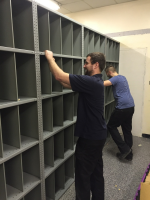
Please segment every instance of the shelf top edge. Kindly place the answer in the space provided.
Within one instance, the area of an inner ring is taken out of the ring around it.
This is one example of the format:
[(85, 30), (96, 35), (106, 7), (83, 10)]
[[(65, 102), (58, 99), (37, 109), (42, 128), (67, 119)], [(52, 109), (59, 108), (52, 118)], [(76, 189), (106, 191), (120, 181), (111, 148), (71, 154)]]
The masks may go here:
[(35, 54), (35, 51), (28, 50), (20, 49), (9, 47), (0, 46), (0, 51), (7, 51), (17, 53), (24, 53), (31, 54)]
[(120, 44), (120, 42), (108, 36), (106, 35), (108, 34), (105, 35), (106, 37), (107, 38), (119, 44)]
[[(85, 57), (80, 56), (82, 57), (78, 56), (69, 55), (59, 54), (53, 53), (54, 56), (57, 57), (71, 58), (78, 59), (82, 59)], [(38, 52), (34, 52), (37, 54), (41, 55), (45, 55), (45, 53), (40, 51)]]
[(94, 29), (93, 29), (86, 25), (83, 25), (83, 28), (89, 29), (90, 31), (94, 31), (93, 32), (98, 34), (104, 37), (108, 37), (106, 35)]

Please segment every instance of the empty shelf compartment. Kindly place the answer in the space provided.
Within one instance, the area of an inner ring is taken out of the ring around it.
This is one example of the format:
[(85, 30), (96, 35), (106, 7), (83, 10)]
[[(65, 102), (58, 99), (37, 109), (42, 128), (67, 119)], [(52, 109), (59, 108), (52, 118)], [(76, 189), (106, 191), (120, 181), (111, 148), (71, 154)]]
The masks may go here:
[(25, 54), (17, 53), (15, 54), (16, 60), (17, 77), (18, 89), (18, 97), (37, 97), (36, 86), (36, 79), (35, 62), (35, 56), (31, 54)]
[(51, 74), (47, 60), (45, 56), (41, 55), (40, 58), (40, 63), (41, 79), (41, 93), (44, 94), (51, 94), (52, 92), (52, 74)]
[(67, 55), (72, 55), (73, 51), (72, 53), (73, 47), (73, 37), (72, 39), (73, 31), (73, 26), (72, 22), (64, 18), (61, 18), (61, 22), (62, 36), (62, 54)]
[[(19, 106), (20, 125), (20, 130), (23, 141), (22, 142), (25, 140), (28, 142), (30, 141), (31, 142), (35, 141), (39, 140), (38, 124), (38, 120), (37, 103), (35, 102), (31, 103), (24, 104)], [(31, 138), (31, 141), (30, 140)]]
[(42, 104), (43, 120), (43, 129), (44, 131), (48, 131), (52, 132), (53, 130), (53, 103), (52, 98), (47, 98), (49, 99), (42, 100)]
[(74, 129), (73, 125), (69, 126), (68, 128), (64, 129), (64, 152), (67, 152), (69, 150), (73, 150), (74, 148), (74, 132), (73, 127)]
[(48, 10), (45, 9), (40, 7), (41, 6), (37, 6), (38, 16), (38, 25), (39, 41), (39, 51), (44, 52), (42, 51), (49, 50), (50, 50), (50, 29), (49, 18), (49, 14)]
[(73, 23), (73, 55), (76, 56), (80, 56), (81, 58), (82, 54), (82, 27), (80, 25)]
[(51, 12), (49, 12), (49, 16), (50, 30), (50, 47), (53, 52), (57, 54), (61, 54), (62, 53), (61, 50), (61, 17), (58, 15)]
[(15, 57), (14, 53), (5, 51), (0, 51), (0, 85), (0, 99), (3, 100), (8, 100), (12, 101), (12, 100), (16, 101), (18, 100), (17, 83), (16, 78), (17, 80), (16, 74)]
[(0, 31), (1, 29), (0, 34), (0, 46), (10, 47), (14, 47), (13, 29), (12, 23), (11, 6), (10, 1), (6, 0), (1, 0), (0, 3)]
[(13, 23), (14, 37), (14, 41), (15, 47), (21, 49), (30, 50), (34, 51), (34, 40), (33, 27), (33, 23), (32, 6), (32, 2), (24, 0), (20, 1), (21, 0), (11, 0), (12, 6), (12, 15)]

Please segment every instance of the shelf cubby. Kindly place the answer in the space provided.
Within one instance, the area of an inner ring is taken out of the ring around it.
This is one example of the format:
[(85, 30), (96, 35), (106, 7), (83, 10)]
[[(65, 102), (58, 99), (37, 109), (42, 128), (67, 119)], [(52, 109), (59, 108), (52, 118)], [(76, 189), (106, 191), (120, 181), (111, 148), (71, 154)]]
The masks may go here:
[(11, 159), (4, 163), (5, 167), (6, 186), (7, 190), (7, 199), (18, 199), (18, 198), (23, 191), (23, 177), (22, 168), (21, 155), (19, 155)]
[[(62, 58), (62, 67), (64, 72), (71, 74), (73, 74), (73, 59), (69, 58)], [(67, 88), (63, 87), (64, 90), (67, 90), (65, 89)]]
[(45, 168), (47, 166), (54, 167), (54, 137), (53, 136), (44, 141), (44, 160)]
[(109, 39), (107, 37), (106, 42), (106, 60), (109, 60)]
[(64, 130), (64, 152), (67, 152), (69, 150), (73, 150), (74, 148), (74, 142), (73, 144), (74, 137), (74, 133), (72, 132), (74, 132), (73, 128), (74, 128), (72, 124), (71, 126), (70, 126), (65, 129)]
[(11, 47), (13, 48), (14, 47), (13, 32), (12, 22), (11, 7), (10, 0), (1, 0), (0, 3), (0, 46)]
[(74, 116), (77, 116), (77, 112), (78, 100), (79, 93), (75, 92), (74, 91), (73, 97), (74, 95)]
[(36, 87), (36, 79), (35, 62), (35, 56), (31, 54), (25, 54), (17, 53), (15, 54), (16, 60), (17, 77), (18, 89), (18, 96), (19, 98), (24, 97), (35, 97), (37, 96)]
[(27, 144), (31, 142), (38, 141), (39, 139), (38, 122), (38, 118), (37, 103), (35, 102), (31, 103), (25, 104), (19, 106), (20, 125), (21, 141), (22, 147), (27, 145)]
[(100, 53), (106, 54), (105, 53), (105, 37), (104, 36), (100, 36)]
[(96, 33), (95, 32), (94, 39), (94, 52), (100, 52), (100, 35)]
[(43, 131), (47, 131), (52, 132), (53, 130), (53, 103), (52, 98), (50, 98), (42, 100), (42, 104), (43, 120)]
[[(74, 137), (74, 146), (76, 144), (79, 137), (75, 136)], [(75, 122), (73, 130), (73, 135), (74, 133), (76, 124)]]
[(63, 111), (64, 121), (69, 121), (67, 120), (72, 121), (73, 121), (73, 93), (69, 93), (71, 94), (64, 94), (63, 97)]
[(1, 164), (0, 167), (0, 199), (5, 200), (7, 200), (7, 191), (6, 184), (5, 171), (4, 164)]
[(58, 159), (63, 159), (64, 157), (64, 131), (62, 131), (58, 132), (58, 133), (54, 135), (54, 162)]
[(88, 55), (89, 51), (89, 30), (85, 28), (84, 29), (84, 56), (86, 57)]
[(65, 161), (65, 185), (67, 185), (67, 184), (70, 180), (74, 179), (74, 156), (71, 156), (70, 158)]
[(37, 7), (38, 15), (38, 26), (39, 42), (39, 51), (44, 52), (42, 51), (49, 50), (50, 50), (50, 29), (49, 25), (50, 27), (49, 22), (49, 13), (46, 9), (42, 8), (39, 6)]
[(2, 100), (17, 101), (18, 99), (18, 93), (17, 88), (16, 75), (15, 58), (15, 57), (14, 53), (10, 52), (2, 51), (0, 51), (0, 85), (0, 99)]
[(39, 145), (37, 145), (33, 147), (22, 153), (22, 160), (23, 176), (23, 181), (24, 191), (29, 191), (34, 188), (34, 187), (40, 183), (40, 164)]
[(113, 55), (113, 41), (109, 40), (109, 60), (114, 60)]
[(46, 200), (55, 200), (55, 172), (54, 172), (48, 176), (45, 180), (46, 195)]
[(55, 174), (55, 195), (60, 192), (60, 190), (64, 189), (65, 185), (65, 171), (64, 164), (63, 164), (58, 168), (56, 169)]
[[(50, 28), (50, 47), (53, 52), (54, 53), (59, 54), (63, 53), (61, 51), (61, 18), (60, 16), (55, 14), (51, 12), (49, 12), (49, 16)], [(67, 49), (64, 50), (67, 51)]]
[(1, 157), (4, 157), (10, 154), (10, 152), (14, 149), (19, 149), (21, 146), (20, 138), (19, 121), (19, 114), (18, 107), (11, 107), (9, 108), (1, 109), (0, 114), (1, 112), (1, 145), (0, 143), (1, 149)]
[(72, 22), (64, 18), (61, 18), (61, 22), (62, 36), (62, 54), (67, 55), (72, 55), (73, 47), (73, 26)]
[(118, 43), (116, 43), (116, 61), (119, 61), (119, 56), (120, 44)]
[(116, 50), (115, 52), (116, 47), (116, 43), (117, 42), (113, 41), (113, 46), (112, 50), (113, 48), (112, 59), (113, 61), (117, 60), (115, 58), (115, 54)]
[(40, 63), (41, 79), (41, 93), (44, 94), (51, 94), (52, 92), (52, 75), (50, 71), (48, 63), (46, 57), (43, 55), (41, 55), (40, 58)]
[(32, 7), (32, 2), (24, 0), (20, 1), (21, 0), (11, 0), (12, 8), (13, 27), (14, 33), (14, 43), (16, 48), (21, 49), (30, 50), (34, 51), (34, 41), (33, 28), (33, 24)]
[(93, 53), (95, 49), (94, 48), (94, 32), (93, 31), (89, 31), (89, 53)]
[(78, 75), (82, 75), (82, 60), (80, 59), (73, 59), (73, 74)]
[(4, 157), (3, 156), (3, 142), (2, 133), (1, 120), (1, 113), (0, 115), (0, 158)]
[(73, 56), (80, 56), (81, 58), (82, 54), (82, 28), (81, 26), (74, 23), (73, 24)]
[(70, 58), (62, 58), (62, 67), (64, 72), (71, 74), (73, 74), (73, 60)]
[(37, 186), (26, 195), (23, 200), (41, 200), (42, 199), (41, 194), (41, 185), (39, 185)]
[(54, 127), (63, 126), (63, 97), (62, 95), (60, 96), (53, 97), (53, 129)]
[[(54, 76), (52, 76), (52, 93), (61, 92), (63, 91), (63, 87), (60, 83), (60, 82), (56, 80)], [(55, 57), (55, 61), (60, 68), (63, 69), (62, 66), (62, 58), (58, 57)]]

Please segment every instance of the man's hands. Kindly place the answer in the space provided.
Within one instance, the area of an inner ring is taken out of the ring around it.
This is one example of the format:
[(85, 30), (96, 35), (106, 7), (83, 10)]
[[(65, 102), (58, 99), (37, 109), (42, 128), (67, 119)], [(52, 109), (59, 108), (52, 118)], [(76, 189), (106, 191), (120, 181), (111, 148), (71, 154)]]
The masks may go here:
[(57, 81), (58, 80), (60, 82), (62, 82), (61, 85), (62, 83), (67, 84), (63, 86), (71, 89), (70, 81), (69, 78), (69, 74), (64, 72), (63, 70), (59, 68), (59, 67), (56, 63), (54, 58), (53, 57), (53, 52), (48, 50), (45, 50), (45, 56), (49, 64), (49, 67), (51, 72)]
[(45, 50), (45, 55), (48, 61), (52, 59), (52, 60), (56, 61), (55, 60), (53, 57), (53, 52), (48, 50)]

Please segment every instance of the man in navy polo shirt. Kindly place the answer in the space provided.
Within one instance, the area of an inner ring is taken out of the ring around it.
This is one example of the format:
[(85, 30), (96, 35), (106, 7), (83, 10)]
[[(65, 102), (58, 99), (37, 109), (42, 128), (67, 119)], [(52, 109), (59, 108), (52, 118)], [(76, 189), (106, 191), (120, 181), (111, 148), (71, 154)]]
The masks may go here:
[[(111, 115), (110, 119), (108, 123), (107, 127), (113, 139), (117, 145), (120, 151), (120, 152), (115, 155), (120, 159), (120, 160), (125, 158), (126, 159), (130, 161), (132, 160), (133, 156), (132, 150), (133, 140), (131, 131), (132, 129), (132, 119), (134, 112), (134, 101), (132, 96), (131, 95), (128, 83), (125, 77), (121, 75), (118, 74), (113, 66), (110, 66), (105, 69), (106, 74), (110, 79), (106, 81), (104, 81), (104, 86), (108, 86), (112, 85), (113, 93), (116, 102), (116, 106), (115, 109)], [(117, 127), (118, 127), (121, 126), (122, 128), (123, 133), (124, 137), (124, 141), (118, 131)]]
[(90, 190), (92, 193), (92, 200), (104, 200), (104, 185), (103, 168), (102, 151), (106, 140), (107, 134), (107, 129), (105, 121), (103, 116), (104, 108), (104, 87), (101, 73), (105, 66), (105, 56), (101, 53), (94, 53), (88, 54), (85, 63), (84, 68), (86, 72), (86, 75), (74, 75), (63, 72), (57, 65), (54, 60), (52, 52), (48, 51), (45, 51), (45, 55), (47, 59), (49, 64), (50, 70), (57, 80), (61, 82), (64, 87), (72, 89), (74, 91), (79, 92), (78, 106), (77, 113), (77, 119), (75, 131), (75, 136), (78, 136), (79, 138), (77, 142), (75, 154), (76, 156), (75, 179), (76, 200), (90, 200)]

